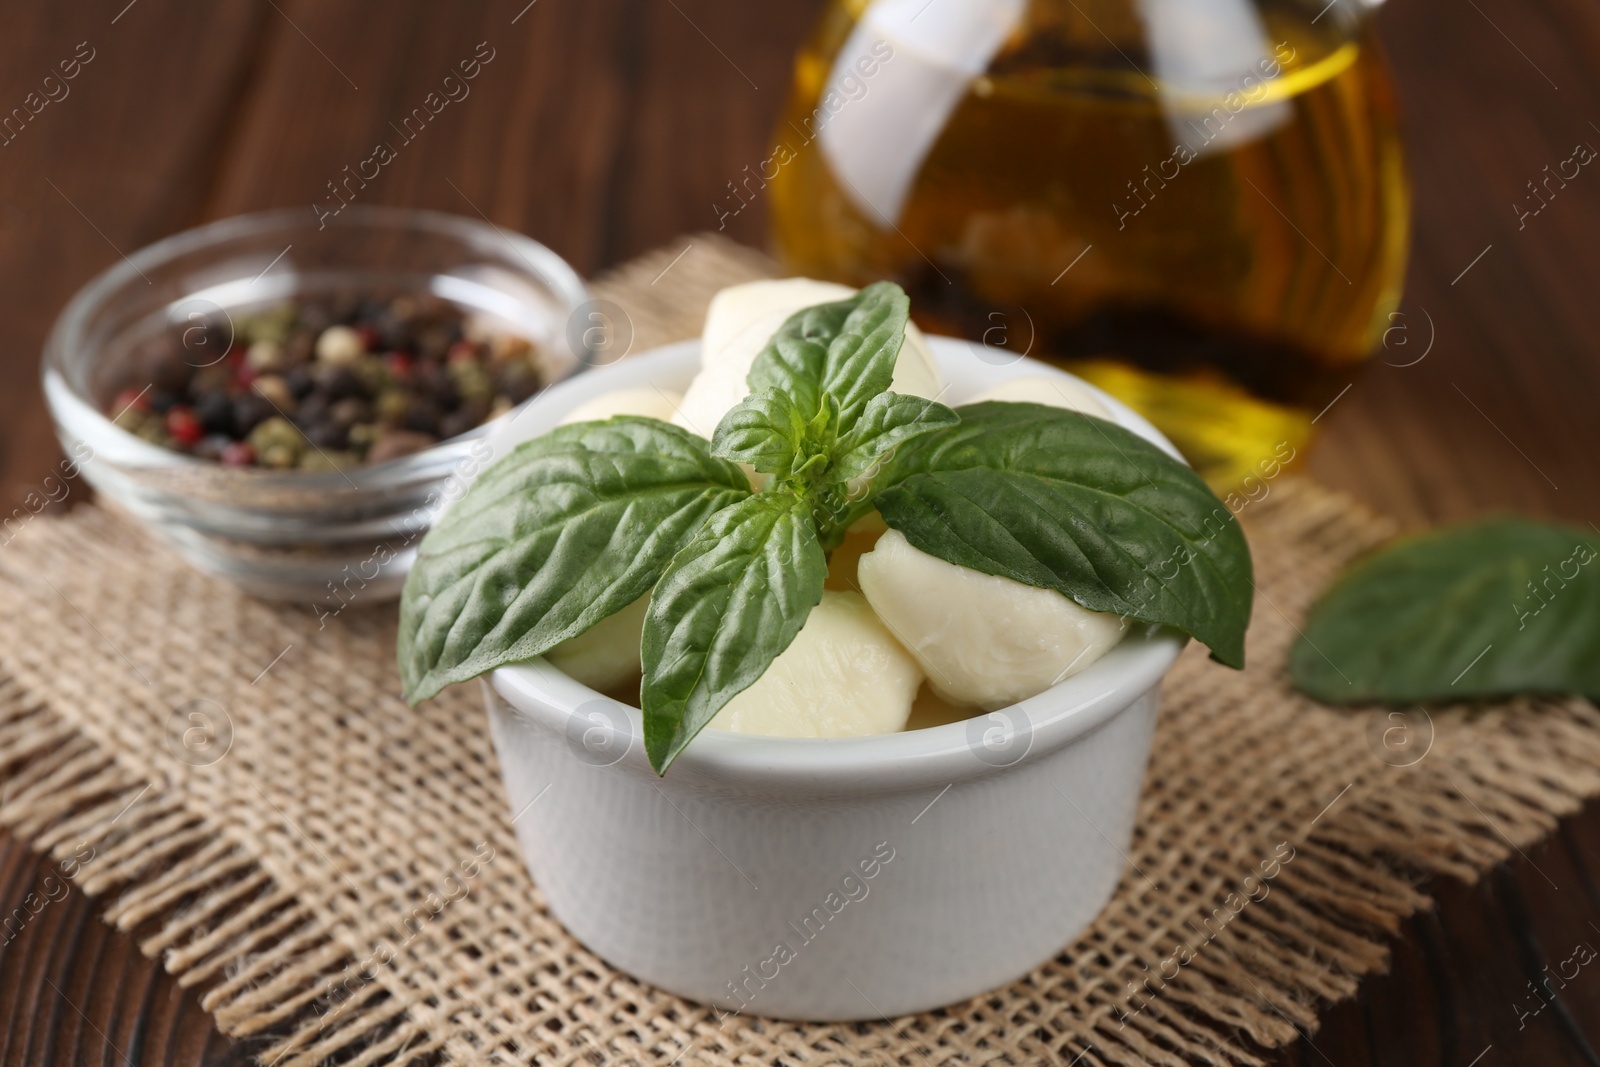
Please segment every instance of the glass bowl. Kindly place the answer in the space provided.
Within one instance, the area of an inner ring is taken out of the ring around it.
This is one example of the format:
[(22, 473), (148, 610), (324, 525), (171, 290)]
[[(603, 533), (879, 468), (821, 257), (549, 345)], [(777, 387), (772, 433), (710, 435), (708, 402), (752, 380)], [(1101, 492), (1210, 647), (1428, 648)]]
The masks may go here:
[[(150, 443), (116, 426), (102, 411), (138, 347), (166, 332), (186, 344), (230, 336), (234, 319), (301, 297), (330, 297), (336, 294), (431, 294), (507, 333), (523, 336), (538, 346), (549, 381), (564, 378), (590, 365), (585, 332), (567, 330), (574, 312), (590, 298), (580, 277), (564, 260), (539, 243), (480, 221), (424, 211), (352, 205), (321, 227), (307, 209), (278, 210), (226, 219), (168, 237), (124, 259), (92, 280), (65, 306), (46, 343), (43, 356), (44, 390), (60, 442), (96, 491), (155, 529), (195, 566), (264, 598), (307, 601), (320, 617), (355, 602), (396, 597), (434, 514), (493, 456), (486, 435), (522, 408), (410, 456), (334, 472), (229, 468)], [(196, 367), (222, 358), (214, 347), (190, 360)]]

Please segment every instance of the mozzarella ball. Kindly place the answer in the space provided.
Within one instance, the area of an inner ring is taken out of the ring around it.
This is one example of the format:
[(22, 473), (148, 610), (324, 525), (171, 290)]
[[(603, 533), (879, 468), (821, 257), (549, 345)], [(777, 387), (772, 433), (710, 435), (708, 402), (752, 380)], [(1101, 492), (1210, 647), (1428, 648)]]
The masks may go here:
[(750, 734), (811, 738), (867, 736), (903, 730), (923, 677), (915, 661), (881, 623), (861, 594), (825, 591), (790, 646), (774, 660), (762, 677), (723, 707), (708, 725), (714, 728)]
[(1082, 412), (1114, 421), (1115, 416), (1088, 387), (1074, 380), (1044, 375), (1035, 375), (1012, 379), (982, 391), (964, 402), (999, 401), (1032, 403)]
[(682, 400), (682, 394), (672, 391), (644, 387), (615, 390), (592, 398), (579, 405), (560, 420), (560, 425), (589, 421), (605, 420), (618, 415), (632, 415), (670, 421)]
[(636, 688), (642, 675), (640, 646), (649, 599), (646, 595), (577, 636), (560, 643), (544, 654), (548, 662), (579, 682), (601, 692), (615, 695), (630, 687)]
[[(702, 364), (707, 365), (736, 336), (756, 322), (776, 315), (778, 326), (799, 308), (840, 301), (853, 295), (855, 290), (843, 285), (804, 278), (758, 280), (725, 288), (715, 294), (708, 305), (702, 336)], [(768, 330), (768, 336), (777, 329)]]
[[(673, 422), (702, 437), (711, 437), (722, 417), (749, 394), (747, 379), (756, 358), (787, 319), (800, 309), (850, 297), (856, 290), (808, 279), (751, 282), (719, 291), (709, 308), (702, 343), (701, 370), (690, 384)], [(909, 323), (890, 387), (893, 391), (930, 398), (938, 397), (944, 384), (920, 331)]]
[(1092, 612), (1053, 590), (1034, 587), (947, 562), (913, 547), (899, 531), (889, 530), (858, 563), (858, 580), (866, 599), (882, 621), (917, 660), (936, 694), (953, 705), (994, 710), (1033, 696), (1093, 663), (1121, 639), (1127, 624), (1118, 615)]

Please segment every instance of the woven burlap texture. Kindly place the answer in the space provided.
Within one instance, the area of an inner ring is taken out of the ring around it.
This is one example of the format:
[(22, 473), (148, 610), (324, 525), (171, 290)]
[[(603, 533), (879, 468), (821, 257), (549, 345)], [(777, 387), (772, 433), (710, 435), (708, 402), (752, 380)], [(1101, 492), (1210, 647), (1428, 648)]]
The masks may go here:
[[(1380, 712), (1321, 708), (1287, 689), (1282, 664), (1312, 597), (1348, 559), (1393, 532), (1345, 498), (1285, 475), (1241, 511), (1256, 557), (1258, 592), (1245, 672), (1227, 671), (1191, 646), (1169, 677), (1128, 868), (1113, 901), (1081, 939), (1014, 985), (934, 1013), (860, 1025), (790, 1023), (718, 1014), (645, 985), (591, 955), (549, 915), (517, 852), (476, 686), (461, 686), (413, 711), (397, 697), (393, 606), (353, 602), (335, 616), (254, 601), (191, 570), (123, 516), (95, 505), (30, 523), (0, 554), (0, 823), (60, 860), (84, 891), (105, 896), (108, 918), (193, 986), (228, 1035), (265, 1035), (261, 1061), (276, 1064), (415, 1062), (585, 1064), (1246, 1064), (1315, 1023), (1318, 1005), (1352, 994), (1359, 976), (1383, 967), (1385, 935), (1424, 901), (1416, 886), (1431, 873), (1471, 878), (1600, 790), (1600, 714), (1587, 702), (1522, 702), (1486, 710), (1444, 709), (1403, 726)], [(706, 300), (717, 287), (772, 270), (763, 257), (702, 234), (636, 262), (595, 287), (632, 318), (635, 349), (696, 333)]]

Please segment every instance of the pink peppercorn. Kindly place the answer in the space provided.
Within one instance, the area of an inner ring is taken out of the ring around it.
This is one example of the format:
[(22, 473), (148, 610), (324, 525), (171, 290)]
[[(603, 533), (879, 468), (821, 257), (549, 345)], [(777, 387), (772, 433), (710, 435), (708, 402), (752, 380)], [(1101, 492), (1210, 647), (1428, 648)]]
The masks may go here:
[(176, 442), (189, 447), (199, 441), (204, 434), (204, 427), (191, 408), (185, 405), (175, 405), (166, 412), (165, 424), (168, 433)]

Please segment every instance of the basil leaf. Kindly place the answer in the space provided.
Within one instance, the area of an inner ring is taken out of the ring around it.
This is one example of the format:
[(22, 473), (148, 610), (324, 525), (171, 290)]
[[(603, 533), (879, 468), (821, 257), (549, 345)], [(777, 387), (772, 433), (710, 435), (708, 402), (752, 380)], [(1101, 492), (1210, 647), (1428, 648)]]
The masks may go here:
[(712, 454), (737, 462), (747, 463), (760, 472), (786, 477), (805, 461), (809, 436), (808, 415), (800, 409), (788, 394), (774, 389), (765, 389), (747, 397), (727, 413), (716, 428), (712, 445)]
[(804, 412), (815, 412), (819, 408), (823, 389), (822, 385), (829, 344), (836, 338), (856, 304), (855, 297), (848, 300), (813, 306), (795, 313), (782, 325), (755, 359), (746, 380), (753, 393), (771, 389), (788, 394)]
[(805, 413), (818, 411), (823, 393), (833, 394), (840, 407), (839, 433), (847, 433), (869, 400), (889, 388), (908, 320), (909, 300), (899, 285), (879, 281), (844, 300), (804, 309), (787, 319), (755, 360), (746, 381), (753, 392), (772, 388), (787, 393)]
[(1289, 672), (1296, 687), (1314, 698), (1333, 703), (1441, 701), (1531, 693), (1579, 694), (1600, 700), (1600, 536), (1566, 526), (1503, 517), (1399, 540), (1355, 563), (1321, 596), (1289, 658)]
[(892, 449), (917, 436), (952, 426), (959, 422), (959, 416), (948, 407), (923, 398), (890, 392), (883, 392), (869, 399), (852, 429), (838, 444), (830, 471), (832, 477), (839, 480), (848, 480), (864, 475), (882, 460)]
[(1055, 589), (1087, 609), (1175, 627), (1208, 644), (1215, 659), (1234, 667), (1243, 666), (1243, 639), (1252, 606), (1252, 570), (1248, 548), (1235, 518), (1193, 471), (1134, 433), (1095, 417), (1034, 404), (986, 402), (959, 408), (960, 424), (946, 431), (914, 439), (898, 450), (890, 484), (875, 500), (884, 520), (920, 549), (953, 563), (1037, 587)]
[(561, 427), (519, 446), (484, 472), (423, 540), (403, 591), (397, 652), (404, 692), (412, 703), (504, 664), (534, 657), (630, 604), (649, 591), (672, 558), (713, 513), (749, 496), (749, 482), (738, 466), (710, 455), (706, 441), (677, 427), (648, 418), (624, 417)]
[(714, 515), (695, 539), (675, 557), (653, 592), (642, 640), (643, 683), (641, 690), (646, 752), (659, 775), (730, 699), (754, 683), (790, 644), (821, 595), (827, 564), (806, 504), (785, 493), (763, 493), (740, 502)]
[(855, 297), (856, 306), (829, 345), (823, 371), (822, 388), (838, 401), (840, 409), (839, 425), (841, 434), (848, 434), (870, 400), (889, 389), (908, 321), (909, 299), (900, 286), (887, 282), (879, 282), (862, 289)]

